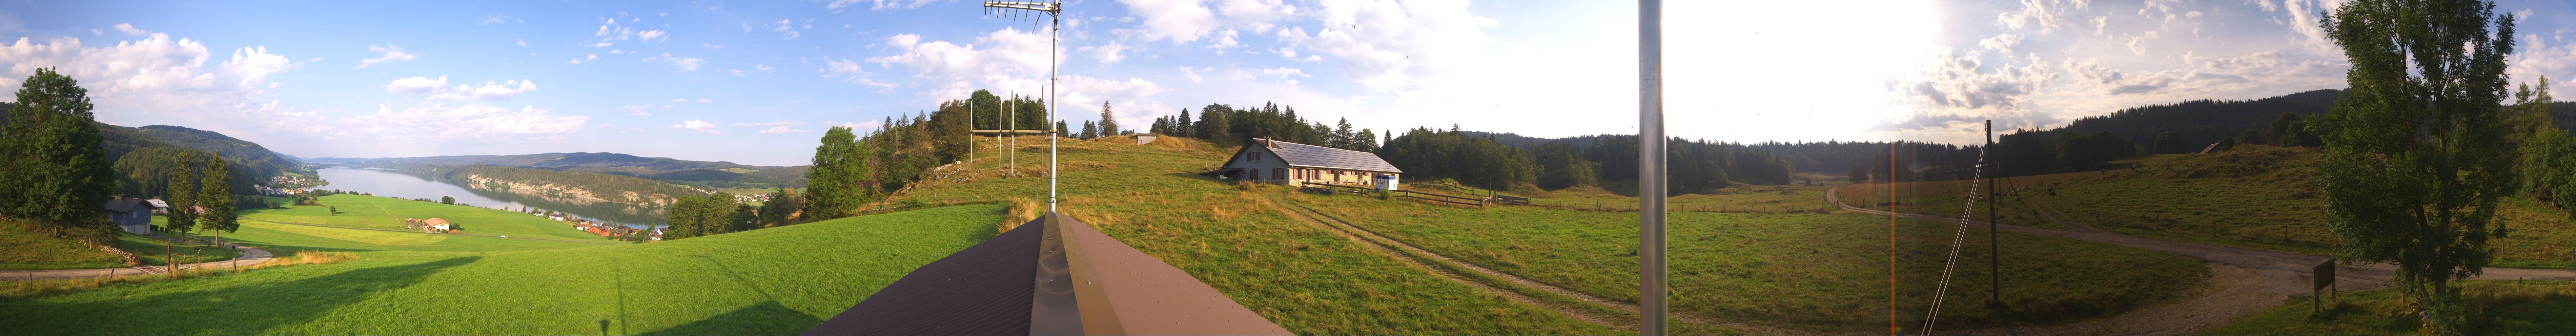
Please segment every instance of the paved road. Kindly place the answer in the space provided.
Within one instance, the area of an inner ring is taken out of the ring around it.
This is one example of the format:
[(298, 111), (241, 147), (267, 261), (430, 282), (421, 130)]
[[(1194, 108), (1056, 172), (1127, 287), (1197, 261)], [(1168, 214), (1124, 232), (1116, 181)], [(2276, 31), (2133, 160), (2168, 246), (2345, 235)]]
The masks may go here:
[[(1996, 226), (2002, 230), (2035, 235), (2092, 241), (2179, 254), (2255, 270), (2271, 281), (2265, 281), (2257, 289), (2264, 293), (2305, 295), (2312, 293), (2310, 287), (2314, 266), (2330, 259), (2324, 256), (2257, 250), (2197, 243), (2160, 240), (2136, 237), (2092, 228), (2070, 221), (2063, 221), (2071, 231), (2052, 230), (2009, 225)], [(2340, 266), (2335, 275), (2339, 288), (2346, 291), (2387, 287), (2395, 271), (2394, 264), (2366, 264), (2359, 266)], [(2576, 270), (2530, 269), (2486, 267), (2483, 275), (2470, 279), (2576, 280)], [(1826, 194), (1827, 201), (1848, 210), (1876, 214), (1889, 214), (1889, 212), (1845, 205), (1830, 189)], [(1960, 224), (1962, 219), (1896, 212), (1896, 216)], [(1963, 221), (1971, 225), (1990, 225), (1981, 221)]]
[[(0, 280), (86, 279), (104, 276), (142, 275), (147, 273), (139, 268), (122, 268), (53, 270), (0, 270)], [(208, 262), (178, 265), (177, 269), (226, 268), (238, 266), (252, 266), (273, 260), (274, 256), (269, 252), (257, 248), (224, 242), (223, 246), (242, 250), (239, 258), (225, 261)], [(159, 239), (177, 241), (177, 239), (156, 235), (146, 235)]]

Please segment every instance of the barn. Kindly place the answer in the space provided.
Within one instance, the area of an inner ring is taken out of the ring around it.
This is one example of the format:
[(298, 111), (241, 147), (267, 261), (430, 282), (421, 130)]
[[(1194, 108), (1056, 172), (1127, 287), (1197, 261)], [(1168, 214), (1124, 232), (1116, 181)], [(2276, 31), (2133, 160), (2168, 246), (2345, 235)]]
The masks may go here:
[(1239, 150), (1220, 168), (1198, 174), (1238, 181), (1251, 181), (1295, 185), (1308, 182), (1332, 184), (1369, 186), (1392, 190), (1403, 172), (1372, 153), (1264, 139), (1253, 139)]

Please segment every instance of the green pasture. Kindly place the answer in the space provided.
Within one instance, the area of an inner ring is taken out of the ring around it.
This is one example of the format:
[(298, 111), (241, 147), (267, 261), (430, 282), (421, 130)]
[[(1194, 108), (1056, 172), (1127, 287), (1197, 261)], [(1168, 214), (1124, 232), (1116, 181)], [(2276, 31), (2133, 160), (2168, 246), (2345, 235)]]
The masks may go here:
[[(2206, 335), (2393, 335), (2426, 334), (2419, 321), (2407, 312), (2414, 307), (2400, 288), (2390, 288), (2343, 293), (2339, 300), (2333, 297), (2295, 296), (2288, 302), (2272, 309), (2202, 333)], [(2556, 281), (2480, 280), (2457, 282), (2463, 293), (2481, 314), (2470, 322), (2478, 335), (2576, 335), (2576, 281)], [(2317, 307), (2325, 307), (2322, 315)]]
[[(14, 223), (0, 223), (0, 245), (7, 248), (0, 248), (0, 269), (21, 270), (82, 269), (125, 267), (121, 257), (101, 251), (84, 247), (76, 242), (47, 237), (40, 233), (29, 232)], [(149, 265), (168, 265), (165, 256), (172, 257), (182, 263), (231, 260), (239, 255), (237, 250), (201, 244), (183, 244), (121, 232), (117, 234), (117, 248), (138, 254)], [(162, 225), (167, 218), (154, 216), (153, 225)], [(191, 237), (207, 233), (199, 230)]]
[[(2068, 183), (2068, 187), (2048, 199), (2049, 206), (2077, 220), (2114, 232), (2150, 238), (2319, 255), (2331, 255), (2337, 240), (2326, 226), (2323, 200), (2312, 182), (2319, 154), (2315, 149), (2260, 146), (2241, 146), (2233, 150), (2205, 155), (2167, 156), (2139, 160), (2141, 169), (2117, 170)], [(2488, 241), (2496, 251), (2494, 266), (2529, 268), (2576, 268), (2576, 221), (2525, 197), (2507, 197), (2499, 204), (2499, 222), (2511, 230), (2506, 236)]]
[(283, 225), (251, 222), (238, 235), (247, 243), (285, 250), (352, 251), (362, 259), (335, 264), (280, 267), (236, 274), (112, 286), (0, 303), (1, 334), (796, 334), (836, 314), (917, 267), (990, 237), (1002, 206), (971, 205), (857, 217), (792, 226), (644, 244), (614, 246), (486, 237), (450, 236), (432, 242), (405, 240), (399, 235), (313, 235), (313, 230), (279, 229)]
[[(624, 243), (582, 231), (567, 224), (542, 217), (513, 211), (463, 206), (354, 194), (339, 194), (321, 197), (319, 201), (325, 206), (293, 206), (280, 210), (245, 210), (241, 216), (246, 224), (261, 221), (323, 225), (336, 227), (390, 230), (405, 230), (404, 218), (439, 218), (449, 221), (463, 230), (455, 233), (479, 235), (505, 235), (517, 238), (533, 238), (623, 244)], [(339, 214), (330, 213), (330, 207), (338, 207)]]
[[(1823, 331), (1879, 332), (1889, 320), (1890, 267), (1896, 268), (1897, 320), (1917, 324), (1933, 293), (1956, 225), (1912, 220), (1890, 223), (1885, 216), (1859, 215), (1708, 213), (1676, 212), (1670, 215), (1673, 310), (1735, 322)], [(1467, 262), (1601, 297), (1631, 302), (1637, 299), (1637, 213), (1620, 211), (1580, 211), (1499, 205), (1481, 210), (1357, 196), (1300, 195), (1286, 199), (1386, 236)], [(2172, 297), (2208, 276), (2198, 260), (2171, 254), (2098, 243), (2005, 233), (2002, 238), (2006, 293), (2014, 324), (2046, 324), (2109, 315)], [(1981, 305), (1988, 293), (1985, 229), (1971, 229), (1943, 316), (1944, 325), (1966, 328), (2002, 325), (1995, 312)]]

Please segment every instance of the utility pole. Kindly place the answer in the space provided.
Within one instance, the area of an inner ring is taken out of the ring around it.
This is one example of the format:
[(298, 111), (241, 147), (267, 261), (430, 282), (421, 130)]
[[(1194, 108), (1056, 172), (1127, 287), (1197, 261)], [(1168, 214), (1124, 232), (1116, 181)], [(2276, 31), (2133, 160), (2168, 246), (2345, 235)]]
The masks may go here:
[(1047, 198), (1048, 210), (1051, 214), (1057, 210), (1057, 205), (1060, 201), (1058, 194), (1058, 149), (1059, 135), (1062, 131), (1054, 126), (1057, 121), (1054, 105), (1057, 104), (1057, 88), (1059, 77), (1056, 56), (1060, 39), (1061, 14), (1063, 5), (1060, 1), (1046, 3), (1028, 2), (986, 1), (984, 7), (1007, 10), (1027, 10), (1047, 15), (1050, 35), (1050, 65), (1046, 100), (1048, 121), (1044, 127), (1047, 131), (1050, 149), (1048, 177), (1049, 193)]
[(1669, 334), (1666, 317), (1667, 313), (1666, 204), (1666, 156), (1663, 121), (1660, 33), (1661, 27), (1660, 0), (1642, 0), (1638, 3), (1640, 75), (1640, 132), (1639, 179), (1641, 323), (1639, 335), (1656, 336)]
[[(1996, 164), (1984, 161), (1979, 167), (1988, 191), (1986, 196), (1989, 207), (1990, 286), (1991, 294), (1987, 304), (1990, 309), (1996, 311), (1999, 317), (2003, 317), (2009, 333), (2018, 334), (2010, 326), (2006, 306), (2000, 297), (1999, 229), (1998, 216), (2001, 209), (1999, 200), (2002, 192), (1996, 188), (1996, 174), (2000, 172), (1992, 167)], [(1984, 130), (1985, 145), (1989, 150), (1995, 144), (1992, 133), (1991, 120), (1986, 120)]]

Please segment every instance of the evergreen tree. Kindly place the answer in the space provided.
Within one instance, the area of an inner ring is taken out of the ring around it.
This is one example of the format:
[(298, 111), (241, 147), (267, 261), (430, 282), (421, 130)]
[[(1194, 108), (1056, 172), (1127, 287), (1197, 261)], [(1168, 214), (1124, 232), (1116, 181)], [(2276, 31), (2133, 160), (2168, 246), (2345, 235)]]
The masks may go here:
[(1190, 114), (1187, 109), (1182, 109), (1172, 124), (1172, 129), (1165, 135), (1186, 136), (1194, 136), (1195, 134)]
[(1847, 181), (1854, 183), (1859, 183), (1866, 182), (1868, 179), (1869, 173), (1866, 167), (1858, 165), (1855, 165), (1850, 167), (1847, 173)]
[(2515, 15), (2494, 13), (2494, 3), (2379, 0), (2346, 1), (2320, 21), (2331, 41), (2341, 48), (2351, 63), (2346, 76), (2350, 90), (2315, 121), (2326, 151), (2316, 173), (2325, 202), (2328, 226), (2342, 242), (2336, 246), (2348, 262), (2384, 262), (2398, 265), (2394, 280), (2425, 310), (2424, 327), (2441, 334), (2467, 333), (2474, 310), (2452, 281), (2480, 274), (2494, 253), (2488, 243), (2499, 200), (2515, 181), (2503, 138), (2501, 104), (2510, 89), (2504, 75), (2514, 44)]
[(1240, 143), (1231, 132), (1231, 124), (1227, 115), (1231, 109), (1221, 104), (1211, 104), (1200, 111), (1200, 122), (1194, 126), (1195, 137), (1208, 141), (1223, 144), (1235, 144)]
[(1084, 139), (1091, 139), (1098, 138), (1102, 133), (1100, 128), (1093, 121), (1086, 121), (1083, 125), (1081, 131), (1077, 137)]
[(1111, 136), (1124, 134), (1121, 130), (1120, 125), (1116, 122), (1114, 114), (1108, 102), (1104, 101), (1101, 109), (1101, 113), (1098, 125), (1098, 136)]
[(192, 153), (184, 152), (179, 156), (179, 165), (171, 170), (164, 200), (169, 206), (164, 226), (167, 231), (183, 234), (195, 230), (198, 224), (197, 205), (203, 204), (197, 200), (202, 194), (198, 189), (203, 179), (199, 171)]
[[(6, 160), (0, 175), (0, 215), (61, 228), (91, 229), (102, 233), (113, 228), (104, 218), (100, 204), (112, 199), (115, 179), (110, 162), (100, 144), (103, 138), (94, 123), (93, 105), (75, 79), (58, 74), (53, 68), (39, 68), (23, 82), (5, 120), (0, 120), (0, 160)], [(86, 238), (103, 242), (106, 238), (92, 236)]]
[(216, 232), (234, 232), (239, 228), (236, 216), (237, 202), (228, 182), (229, 172), (228, 163), (218, 155), (208, 158), (205, 164), (203, 181), (198, 202), (205, 208), (204, 213), (199, 216), (199, 226)]
[(1339, 119), (1338, 125), (1328, 139), (1329, 147), (1352, 150), (1360, 150), (1358, 135), (1348, 121), (1346, 117)]
[(2184, 154), (2196, 152), (2198, 150), (2182, 132), (2167, 131), (2157, 134), (2153, 140), (2154, 154)]
[(1070, 137), (1070, 129), (1067, 128), (1066, 122), (1062, 121), (1057, 121), (1051, 131), (1060, 137)]

